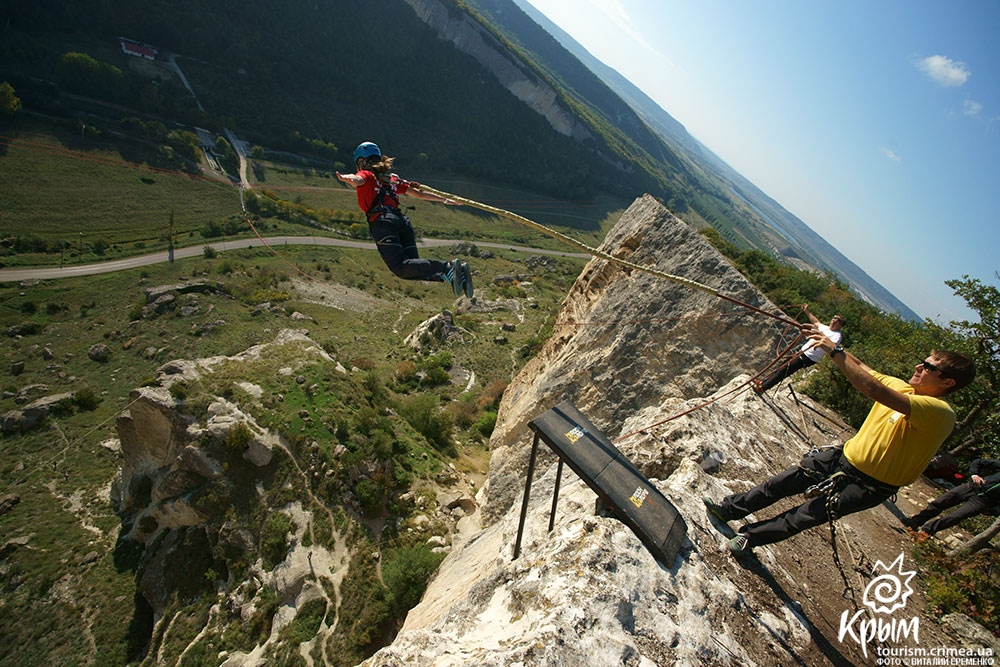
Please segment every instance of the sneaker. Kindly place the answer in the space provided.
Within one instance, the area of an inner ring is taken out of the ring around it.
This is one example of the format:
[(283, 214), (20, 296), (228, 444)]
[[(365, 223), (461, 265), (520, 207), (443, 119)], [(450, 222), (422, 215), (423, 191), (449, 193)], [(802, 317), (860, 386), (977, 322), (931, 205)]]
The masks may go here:
[(465, 295), (469, 298), (473, 298), (474, 292), (471, 270), (468, 264), (464, 261), (460, 263), (462, 282)]
[(707, 497), (703, 497), (703, 502), (711, 515), (723, 522), (728, 522), (735, 519), (726, 508), (716, 503)]
[(443, 281), (450, 283), (456, 296), (460, 296), (463, 292), (462, 283), (462, 271), (458, 259), (447, 263), (448, 268), (442, 276)]
[(747, 537), (743, 534), (739, 534), (729, 540), (728, 545), (731, 554), (737, 557), (748, 555), (752, 552), (752, 548)]
[(901, 519), (901, 523), (906, 527), (913, 529), (919, 528), (920, 524), (912, 517), (908, 517), (905, 516)]

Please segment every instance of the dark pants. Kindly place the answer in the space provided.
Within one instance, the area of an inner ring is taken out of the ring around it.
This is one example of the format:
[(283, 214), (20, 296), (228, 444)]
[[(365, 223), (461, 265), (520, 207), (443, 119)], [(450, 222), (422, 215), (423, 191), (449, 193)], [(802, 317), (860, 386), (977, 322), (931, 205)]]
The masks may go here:
[(377, 248), (382, 258), (392, 273), (402, 279), (413, 280), (441, 281), (448, 268), (446, 262), (419, 258), (414, 231), (408, 218), (401, 213), (392, 211), (379, 214), (369, 225), (370, 232), (376, 243)]
[[(781, 499), (801, 493), (839, 470), (848, 474), (838, 486), (832, 508), (837, 518), (877, 506), (896, 492), (897, 488), (882, 484), (860, 473), (843, 458), (841, 448), (829, 448), (807, 454), (797, 466), (793, 466), (746, 492), (727, 496), (720, 504), (732, 516), (740, 518), (769, 506)], [(749, 524), (740, 529), (752, 546), (774, 543), (828, 521), (827, 503), (829, 498), (825, 494), (806, 500), (801, 504), (770, 519)]]
[[(930, 502), (926, 508), (912, 517), (907, 523), (912, 526), (919, 527), (930, 535), (956, 525), (964, 519), (981, 514), (993, 512), (993, 506), (978, 494), (979, 487), (970, 482), (966, 482), (953, 488)], [(957, 509), (942, 517), (934, 519), (944, 511), (961, 503)]]
[(785, 364), (779, 367), (761, 382), (761, 391), (766, 391), (776, 385), (789, 376), (802, 369), (817, 363), (801, 352)]

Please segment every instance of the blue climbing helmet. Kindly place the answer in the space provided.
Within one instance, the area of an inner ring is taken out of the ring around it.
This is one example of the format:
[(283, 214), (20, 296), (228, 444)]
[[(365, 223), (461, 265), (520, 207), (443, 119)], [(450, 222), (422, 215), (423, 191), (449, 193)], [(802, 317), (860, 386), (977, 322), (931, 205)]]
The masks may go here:
[(372, 142), (363, 142), (354, 150), (354, 160), (356, 164), (358, 160), (363, 158), (371, 162), (376, 162), (379, 160), (371, 160), (371, 158), (376, 157), (381, 158), (382, 154), (378, 146)]

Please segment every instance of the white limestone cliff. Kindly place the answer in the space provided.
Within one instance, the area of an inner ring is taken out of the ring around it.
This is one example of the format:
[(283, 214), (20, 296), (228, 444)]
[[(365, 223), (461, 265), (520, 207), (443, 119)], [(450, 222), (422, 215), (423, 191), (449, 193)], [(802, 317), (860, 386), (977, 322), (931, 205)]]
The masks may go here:
[[(395, 641), (364, 663), (365, 667), (696, 665), (873, 664), (877, 642), (855, 641), (856, 626), (842, 632), (842, 618), (855, 618), (875, 562), (889, 563), (910, 549), (891, 508), (885, 506), (839, 521), (835, 552), (829, 529), (822, 527), (757, 551), (757, 559), (739, 562), (727, 552), (726, 539), (709, 522), (701, 499), (743, 489), (796, 462), (809, 447), (841, 444), (852, 434), (834, 414), (781, 386), (763, 400), (745, 389), (745, 381), (773, 355), (783, 326), (716, 297), (642, 273), (629, 273), (606, 261), (594, 260), (586, 267), (567, 297), (551, 340), (509, 385), (494, 434), (489, 481), (478, 497), (481, 512), (461, 523), (462, 533)], [(688, 527), (686, 540), (672, 563), (658, 563), (631, 530), (616, 519), (595, 513), (595, 494), (567, 469), (564, 474), (553, 532), (547, 533), (556, 462), (543, 445), (531, 495), (520, 558), (512, 558), (531, 436), (527, 422), (562, 400), (572, 400), (639, 467), (680, 511)], [(648, 196), (637, 200), (607, 237), (602, 251), (697, 281), (764, 310), (773, 308), (697, 234)], [(909, 600), (905, 615), (919, 618), (919, 637), (895, 637), (880, 646), (915, 647), (969, 645), (943, 632), (915, 593)], [(911, 511), (912, 495), (927, 492), (918, 485), (900, 494), (899, 503)]]

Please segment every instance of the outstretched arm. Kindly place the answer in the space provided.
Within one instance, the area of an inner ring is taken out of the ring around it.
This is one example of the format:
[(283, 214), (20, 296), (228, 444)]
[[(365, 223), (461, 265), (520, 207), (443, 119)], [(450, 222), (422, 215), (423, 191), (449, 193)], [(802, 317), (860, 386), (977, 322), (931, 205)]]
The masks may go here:
[(452, 199), (439, 196), (439, 195), (423, 191), (420, 183), (413, 181), (402, 181), (407, 184), (407, 188), (403, 194), (409, 196), (422, 200), (442, 203), (448, 205), (459, 205), (459, 202)]
[(806, 315), (809, 319), (812, 324), (816, 325), (820, 324), (820, 320), (809, 310), (808, 304), (805, 304), (803, 308)]
[(364, 184), (364, 178), (357, 174), (342, 174), (339, 172), (335, 172), (337, 179), (344, 183), (353, 187), (357, 188)]
[(906, 416), (910, 415), (911, 410), (910, 399), (908, 395), (897, 391), (881, 383), (871, 375), (872, 369), (847, 351), (833, 355), (829, 354), (835, 349), (836, 345), (815, 326), (806, 326), (803, 330), (814, 343), (823, 349), (857, 390), (867, 397)]

